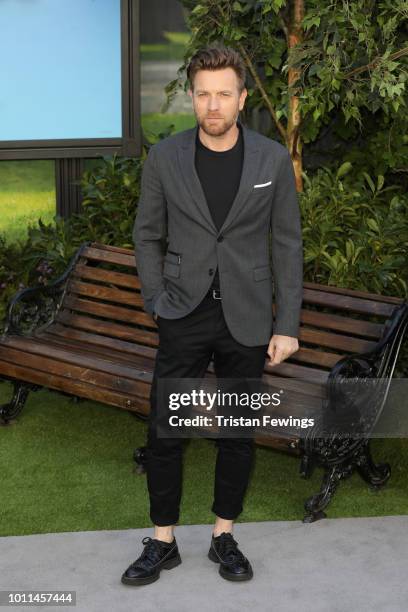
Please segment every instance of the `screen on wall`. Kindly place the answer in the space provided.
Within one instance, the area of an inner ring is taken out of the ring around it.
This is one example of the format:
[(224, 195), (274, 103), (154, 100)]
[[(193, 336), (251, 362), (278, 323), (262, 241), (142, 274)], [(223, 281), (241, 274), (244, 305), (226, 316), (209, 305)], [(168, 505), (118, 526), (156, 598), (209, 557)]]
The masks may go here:
[(0, 0), (0, 141), (122, 138), (121, 70), (121, 0)]

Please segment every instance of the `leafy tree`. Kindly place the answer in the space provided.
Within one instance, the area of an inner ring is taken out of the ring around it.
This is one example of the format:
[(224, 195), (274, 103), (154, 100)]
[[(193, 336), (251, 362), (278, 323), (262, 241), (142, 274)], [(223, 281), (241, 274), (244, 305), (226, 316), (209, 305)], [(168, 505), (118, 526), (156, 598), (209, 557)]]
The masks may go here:
[[(268, 134), (277, 138), (288, 147), (294, 164), (298, 190), (303, 191), (303, 145), (316, 142), (329, 125), (336, 124), (337, 133), (346, 139), (355, 138), (364, 133), (364, 125), (379, 126), (388, 132), (394, 124), (406, 126), (407, 68), (408, 55), (407, 32), (408, 0), (225, 0), (181, 0), (187, 10), (187, 21), (191, 31), (191, 37), (177, 78), (167, 85), (168, 105), (179, 88), (187, 89), (184, 71), (191, 56), (200, 47), (219, 41), (238, 49), (245, 60), (250, 79), (246, 109), (248, 113), (264, 108), (270, 118), (271, 128)], [(394, 132), (401, 136), (401, 129)], [(403, 163), (402, 171), (407, 171)]]

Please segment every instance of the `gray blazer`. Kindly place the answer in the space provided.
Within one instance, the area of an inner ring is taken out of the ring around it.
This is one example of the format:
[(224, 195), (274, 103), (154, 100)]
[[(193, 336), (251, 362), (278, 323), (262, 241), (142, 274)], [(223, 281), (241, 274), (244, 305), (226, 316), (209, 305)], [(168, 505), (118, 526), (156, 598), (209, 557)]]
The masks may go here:
[[(141, 191), (133, 233), (136, 261), (145, 311), (170, 320), (186, 316), (202, 301), (210, 286), (218, 265), (223, 313), (232, 337), (245, 346), (268, 344), (273, 333), (297, 337), (302, 299), (303, 257), (300, 215), (292, 161), (286, 147), (240, 124), (243, 128), (244, 156), (240, 186), (229, 212), (219, 232), (214, 225), (195, 166), (195, 139), (199, 125), (166, 138), (151, 147), (142, 172)], [(275, 292), (276, 320), (272, 319), (273, 288)]]

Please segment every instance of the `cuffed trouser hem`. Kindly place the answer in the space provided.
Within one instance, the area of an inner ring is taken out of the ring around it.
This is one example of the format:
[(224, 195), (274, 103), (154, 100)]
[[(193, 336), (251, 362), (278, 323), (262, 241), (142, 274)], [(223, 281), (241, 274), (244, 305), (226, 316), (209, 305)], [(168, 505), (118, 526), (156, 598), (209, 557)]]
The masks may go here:
[(178, 521), (180, 517), (167, 517), (169, 518), (163, 517), (155, 517), (154, 515), (150, 514), (150, 518), (153, 524), (157, 526), (163, 527), (175, 525)]
[(220, 518), (227, 520), (235, 520), (241, 513), (243, 509), (242, 506), (240, 510), (234, 511), (227, 511), (220, 509), (218, 510), (214, 504), (210, 510)]

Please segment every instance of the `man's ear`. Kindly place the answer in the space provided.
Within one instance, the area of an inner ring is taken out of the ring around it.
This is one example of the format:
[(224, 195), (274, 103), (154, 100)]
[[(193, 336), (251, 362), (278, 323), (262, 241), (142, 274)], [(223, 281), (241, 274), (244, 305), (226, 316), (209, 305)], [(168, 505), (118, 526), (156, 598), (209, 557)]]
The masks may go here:
[(248, 94), (248, 92), (246, 88), (244, 88), (241, 93), (240, 95), (239, 102), (239, 109), (240, 111), (243, 110), (246, 98)]
[(190, 97), (192, 97), (193, 94), (191, 88), (189, 88), (187, 92)]

